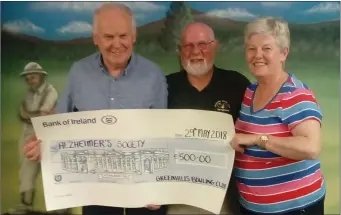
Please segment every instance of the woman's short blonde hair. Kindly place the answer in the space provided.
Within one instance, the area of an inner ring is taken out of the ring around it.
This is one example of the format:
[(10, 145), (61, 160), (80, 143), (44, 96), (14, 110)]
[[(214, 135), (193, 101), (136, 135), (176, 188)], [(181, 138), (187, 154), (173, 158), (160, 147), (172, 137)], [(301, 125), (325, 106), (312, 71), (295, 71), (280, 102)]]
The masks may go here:
[(288, 23), (278, 18), (270, 17), (262, 17), (264, 18), (259, 18), (247, 24), (244, 31), (244, 38), (245, 44), (249, 38), (254, 34), (269, 34), (273, 36), (281, 50), (283, 50), (290, 47), (290, 33), (288, 25)]

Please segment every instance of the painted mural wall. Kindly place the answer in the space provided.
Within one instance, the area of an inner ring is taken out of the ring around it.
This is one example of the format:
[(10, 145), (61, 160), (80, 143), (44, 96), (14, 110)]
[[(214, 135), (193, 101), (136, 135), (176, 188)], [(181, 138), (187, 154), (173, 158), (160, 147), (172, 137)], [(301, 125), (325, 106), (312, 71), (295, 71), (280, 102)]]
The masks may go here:
[[(247, 68), (244, 55), (243, 44), (243, 28), (248, 21), (260, 16), (273, 16), (280, 17), (289, 22), (291, 33), (291, 47), (286, 66), (287, 71), (293, 73), (312, 88), (321, 106), (324, 115), (323, 136), (322, 169), (326, 177), (327, 185), (326, 214), (339, 214), (340, 185), (339, 176), (339, 138), (340, 125), (339, 121), (340, 47), (340, 4), (335, 2), (181, 2), (128, 2), (127, 4), (134, 12), (137, 20), (138, 30), (137, 43), (135, 47), (135, 51), (159, 64), (166, 74), (180, 71), (176, 50), (177, 36), (185, 24), (191, 21), (198, 21), (206, 23), (214, 29), (216, 36), (220, 43), (219, 53), (216, 60), (216, 65), (223, 68), (235, 70), (245, 75), (254, 81)], [(2, 30), (1, 35), (1, 173), (1, 208), (3, 213), (16, 206), (20, 200), (19, 183), (20, 139), (23, 129), (23, 123), (19, 117), (19, 107), (23, 100), (28, 88), (24, 78), (19, 76), (26, 64), (32, 61), (39, 63), (48, 74), (47, 79), (59, 93), (63, 89), (67, 72), (73, 61), (80, 59), (96, 51), (91, 38), (92, 11), (102, 3), (93, 2), (1, 2), (1, 9)], [(41, 177), (39, 173), (36, 182), (36, 194), (33, 207), (37, 210), (44, 210), (44, 199), (42, 194)]]

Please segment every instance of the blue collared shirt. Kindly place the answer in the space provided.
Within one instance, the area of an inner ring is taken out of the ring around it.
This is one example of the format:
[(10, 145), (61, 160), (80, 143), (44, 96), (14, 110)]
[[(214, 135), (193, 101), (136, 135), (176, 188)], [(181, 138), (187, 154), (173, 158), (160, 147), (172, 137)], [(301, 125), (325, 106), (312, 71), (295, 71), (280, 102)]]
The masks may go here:
[(145, 58), (137, 54), (133, 54), (128, 65), (122, 75), (117, 78), (110, 76), (101, 62), (101, 57), (100, 53), (95, 53), (76, 62), (72, 65), (67, 78), (66, 87), (60, 99), (57, 103), (56, 110), (57, 113), (62, 113), (80, 111), (111, 109), (163, 109), (167, 108), (167, 97), (168, 95), (166, 79), (162, 70), (156, 64)]

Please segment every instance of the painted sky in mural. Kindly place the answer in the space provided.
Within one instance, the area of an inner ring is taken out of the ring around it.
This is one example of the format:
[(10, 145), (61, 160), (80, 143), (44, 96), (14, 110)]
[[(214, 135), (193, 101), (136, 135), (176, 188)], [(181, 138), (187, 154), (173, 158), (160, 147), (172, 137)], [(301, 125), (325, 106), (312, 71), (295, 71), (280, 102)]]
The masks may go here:
[[(27, 34), (46, 39), (59, 40), (90, 36), (92, 19), (92, 12), (103, 2), (2, 2), (2, 13), (1, 17), (2, 23), (2, 28), (8, 31)], [(261, 16), (275, 15), (283, 18), (290, 23), (312, 23), (340, 19), (340, 2), (187, 2), (188, 6), (209, 16), (217, 16), (227, 18), (234, 20), (246, 21)], [(171, 2), (123, 2), (132, 9), (136, 17), (138, 26), (164, 18)]]

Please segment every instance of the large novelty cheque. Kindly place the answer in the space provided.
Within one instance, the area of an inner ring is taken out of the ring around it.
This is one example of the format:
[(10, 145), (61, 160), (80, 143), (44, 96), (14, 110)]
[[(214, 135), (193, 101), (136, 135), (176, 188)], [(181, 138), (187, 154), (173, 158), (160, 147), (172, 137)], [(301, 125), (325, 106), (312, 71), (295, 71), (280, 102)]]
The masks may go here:
[(233, 118), (229, 114), (210, 111), (192, 110), (99, 110), (51, 115), (33, 118), (32, 121), (37, 137), (42, 140), (42, 158), (41, 163), (46, 210), (52, 210), (90, 205), (99, 205), (117, 207), (144, 207), (148, 204), (164, 205), (171, 204), (185, 204), (201, 208), (216, 214), (220, 213), (229, 182), (233, 166), (234, 152), (229, 143), (234, 134)]

